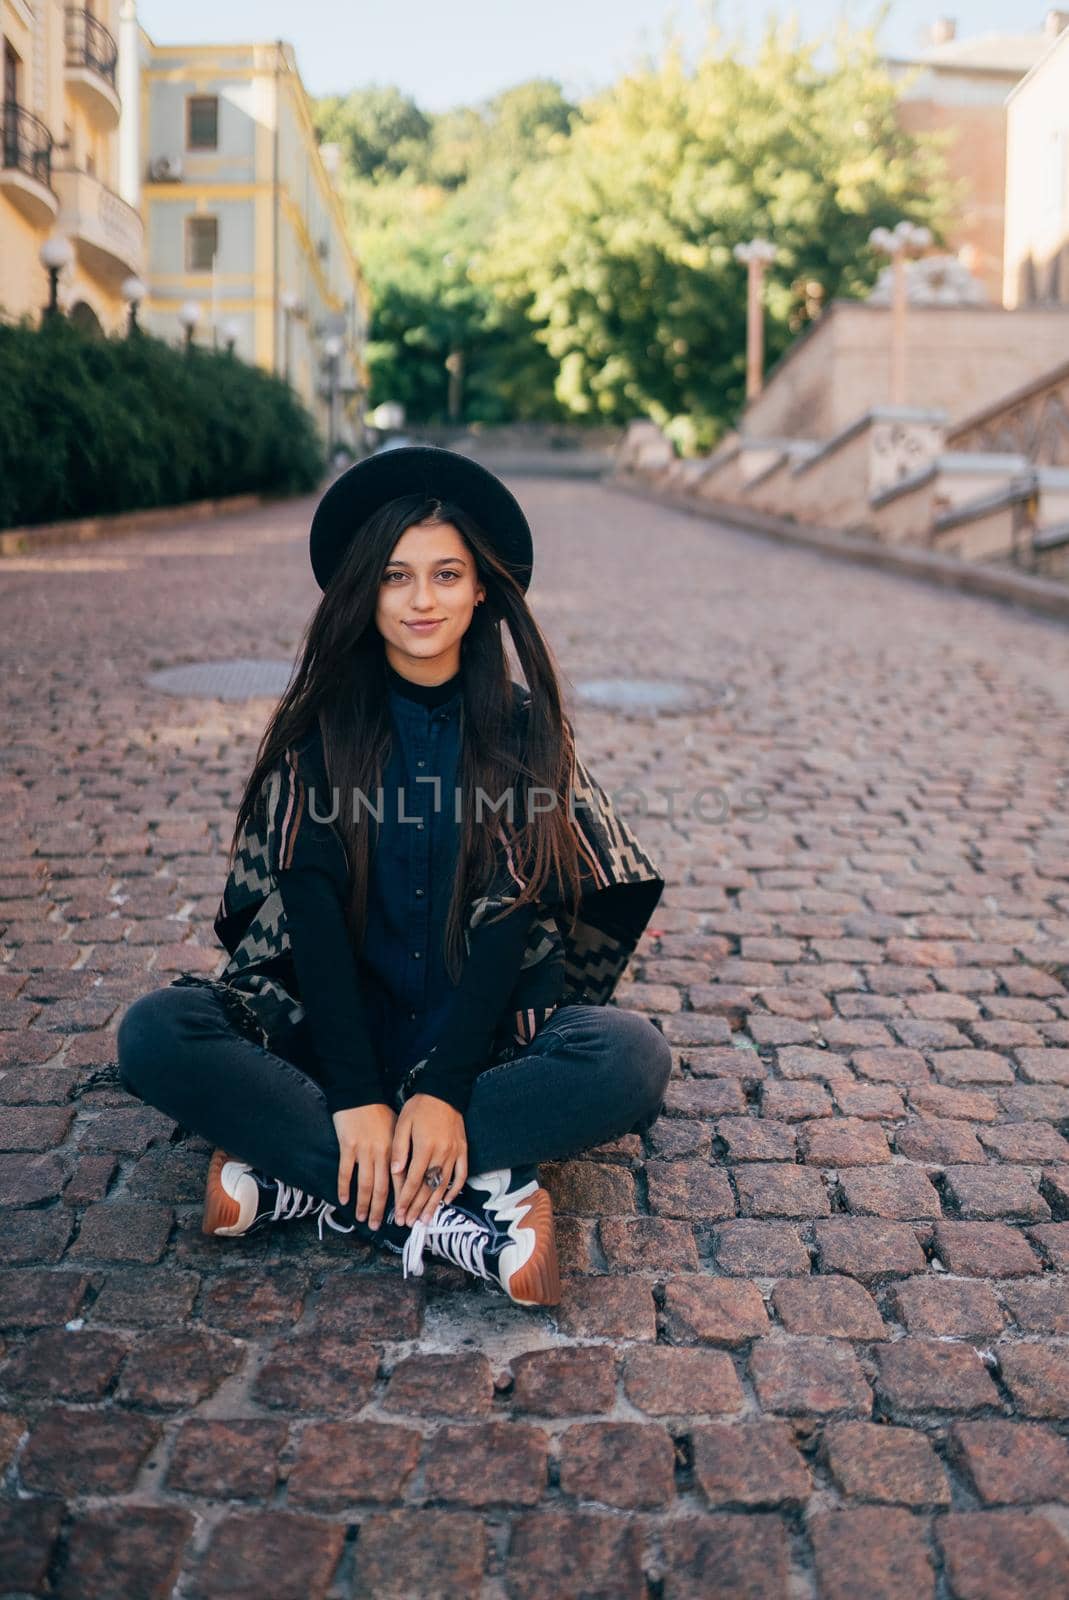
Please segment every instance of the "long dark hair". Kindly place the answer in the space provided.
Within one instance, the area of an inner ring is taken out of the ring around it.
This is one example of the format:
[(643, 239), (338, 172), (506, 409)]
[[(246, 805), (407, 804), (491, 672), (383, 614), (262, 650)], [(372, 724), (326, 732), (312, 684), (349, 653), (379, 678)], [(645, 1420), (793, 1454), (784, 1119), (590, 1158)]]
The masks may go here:
[[(564, 711), (555, 664), (518, 583), (469, 512), (457, 505), (414, 493), (383, 504), (357, 531), (304, 631), (294, 676), (266, 726), (239, 808), (230, 849), (230, 864), (265, 779), (288, 748), (300, 742), (318, 719), (329, 782), (343, 797), (376, 794), (391, 744), (385, 647), (374, 620), (384, 569), (405, 529), (422, 522), (452, 523), (470, 552), (486, 594), (461, 642), (462, 738), (457, 780), (462, 794), (463, 825), (445, 937), (445, 959), (452, 982), (457, 983), (462, 964), (464, 907), (490, 884), (496, 860), (495, 834), (504, 828), (517, 874), (525, 883), (514, 904), (537, 900), (552, 877), (574, 925), (580, 890), (579, 856), (589, 857), (575, 830), (569, 798), (574, 778), (575, 735)], [(343, 800), (336, 823), (349, 863), (348, 929), (356, 951), (363, 945), (371, 847), (371, 820), (365, 805), (354, 808)], [(512, 678), (501, 633), (506, 623), (531, 697), (522, 739), (517, 739)], [(512, 820), (488, 807), (478, 821), (468, 800), (480, 787), (493, 801), (518, 784), (525, 803)], [(527, 816), (527, 784), (549, 791), (558, 801)]]

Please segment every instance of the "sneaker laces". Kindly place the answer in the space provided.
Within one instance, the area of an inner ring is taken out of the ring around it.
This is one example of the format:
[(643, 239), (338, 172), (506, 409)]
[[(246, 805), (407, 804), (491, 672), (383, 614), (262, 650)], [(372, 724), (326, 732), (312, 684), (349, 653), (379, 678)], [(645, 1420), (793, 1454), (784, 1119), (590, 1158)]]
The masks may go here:
[(306, 1215), (317, 1204), (315, 1196), (306, 1193), (300, 1189), (286, 1184), (280, 1180), (276, 1180), (276, 1196), (271, 1221), (298, 1219)]
[(323, 1225), (325, 1221), (331, 1229), (344, 1233), (355, 1231), (355, 1224), (347, 1227), (335, 1220), (336, 1207), (331, 1203), (321, 1200), (318, 1204), (318, 1233), (321, 1242), (323, 1238)]
[(472, 1274), (488, 1277), (483, 1255), (491, 1236), (486, 1227), (453, 1206), (442, 1205), (428, 1223), (418, 1220), (413, 1223), (402, 1253), (403, 1276), (421, 1276), (424, 1271), (423, 1253), (429, 1244), (433, 1253), (450, 1261)]

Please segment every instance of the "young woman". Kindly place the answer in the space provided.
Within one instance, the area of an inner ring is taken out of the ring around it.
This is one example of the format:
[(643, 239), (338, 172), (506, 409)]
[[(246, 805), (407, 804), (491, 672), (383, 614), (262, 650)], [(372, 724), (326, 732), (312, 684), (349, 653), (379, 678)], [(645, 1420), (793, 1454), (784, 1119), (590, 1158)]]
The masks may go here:
[[(462, 455), (433, 447), (385, 450), (352, 466), (324, 494), (311, 524), (311, 561), (323, 595), (306, 630), (295, 675), (266, 728), (239, 807), (215, 930), (230, 959), (218, 980), (187, 974), (134, 1002), (120, 1023), (117, 1060), (125, 1088), (212, 1142), (203, 1230), (231, 1238), (268, 1223), (307, 1215), (402, 1255), (405, 1274), (421, 1272), (424, 1249), (494, 1284), (522, 1304), (557, 1304), (560, 1292), (552, 1208), (536, 1166), (653, 1124), (672, 1065), (667, 1042), (648, 1018), (606, 1005), (664, 888), (663, 878), (578, 757), (550, 654), (525, 600), (533, 564), (531, 532), (516, 499), (492, 473)], [(508, 629), (528, 689), (512, 681), (502, 628)]]

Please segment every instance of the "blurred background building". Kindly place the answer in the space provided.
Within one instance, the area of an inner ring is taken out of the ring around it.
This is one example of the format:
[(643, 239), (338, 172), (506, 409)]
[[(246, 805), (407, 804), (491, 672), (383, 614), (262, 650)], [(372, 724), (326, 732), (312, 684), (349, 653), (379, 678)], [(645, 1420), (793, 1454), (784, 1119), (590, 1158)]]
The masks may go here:
[(7, 316), (38, 311), (47, 298), (48, 273), (39, 256), (45, 240), (58, 232), (69, 246), (59, 285), (61, 308), (82, 325), (113, 331), (122, 327), (127, 312), (120, 285), (143, 270), (145, 232), (135, 201), (123, 193), (120, 178), (120, 121), (136, 116), (136, 53), (120, 56), (120, 0), (98, 0), (93, 9), (64, 5), (58, 0), (2, 0), (3, 106), (0, 177), (0, 302)]

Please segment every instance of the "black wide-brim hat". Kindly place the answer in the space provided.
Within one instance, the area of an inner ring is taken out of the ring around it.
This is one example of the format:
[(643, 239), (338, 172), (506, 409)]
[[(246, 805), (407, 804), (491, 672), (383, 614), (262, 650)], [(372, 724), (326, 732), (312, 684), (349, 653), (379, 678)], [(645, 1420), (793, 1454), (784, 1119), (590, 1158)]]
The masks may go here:
[(490, 470), (467, 456), (436, 446), (405, 446), (380, 451), (359, 461), (342, 473), (324, 494), (315, 511), (310, 531), (310, 554), (313, 571), (320, 588), (325, 590), (356, 532), (375, 511), (393, 499), (418, 493), (456, 503), (474, 518), (524, 592), (528, 589), (533, 569), (533, 539), (527, 520), (515, 497)]

